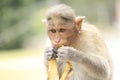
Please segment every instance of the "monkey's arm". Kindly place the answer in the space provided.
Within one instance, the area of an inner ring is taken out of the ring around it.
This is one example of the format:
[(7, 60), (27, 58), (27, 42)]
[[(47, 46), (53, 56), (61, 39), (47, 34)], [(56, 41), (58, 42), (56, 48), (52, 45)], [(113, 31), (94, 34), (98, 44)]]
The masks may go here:
[(104, 57), (90, 54), (86, 54), (83, 52), (81, 52), (73, 48), (69, 47), (62, 47), (58, 49), (58, 58), (59, 58), (67, 60), (67, 59), (73, 62), (81, 64), (83, 68), (88, 74), (96, 79), (105, 80), (103, 79), (107, 80), (105, 79), (109, 78), (110, 72), (110, 66), (106, 59)]
[(110, 66), (106, 59), (104, 57), (93, 55), (83, 55), (81, 61), (80, 62), (85, 70), (92, 76), (95, 77), (99, 79), (106, 79), (110, 77), (109, 74), (110, 76), (109, 72), (110, 74)]

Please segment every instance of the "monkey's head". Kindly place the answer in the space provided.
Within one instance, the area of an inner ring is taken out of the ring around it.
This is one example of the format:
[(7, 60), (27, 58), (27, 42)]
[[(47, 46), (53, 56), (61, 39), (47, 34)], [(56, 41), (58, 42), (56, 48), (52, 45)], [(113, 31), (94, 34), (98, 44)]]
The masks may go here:
[(54, 46), (58, 46), (59, 47), (63, 45), (66, 46), (72, 45), (71, 44), (76, 38), (80, 29), (81, 29), (81, 25), (83, 18), (77, 17), (76, 19), (75, 14), (72, 8), (68, 6), (64, 5), (57, 5), (59, 6), (55, 6), (49, 9), (47, 13), (47, 15), (46, 22), (45, 22), (47, 26), (47, 32), (49, 37), (51, 41)]

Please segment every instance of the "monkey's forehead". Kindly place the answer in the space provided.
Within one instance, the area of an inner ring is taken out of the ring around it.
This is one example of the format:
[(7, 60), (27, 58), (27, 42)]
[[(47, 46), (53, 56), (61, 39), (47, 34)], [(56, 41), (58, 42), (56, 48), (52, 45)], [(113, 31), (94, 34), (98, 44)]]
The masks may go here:
[(61, 18), (59, 17), (72, 20), (75, 20), (75, 14), (74, 10), (70, 7), (66, 5), (56, 5), (58, 6), (51, 7), (47, 12), (47, 19), (49, 19), (53, 17), (56, 17)]

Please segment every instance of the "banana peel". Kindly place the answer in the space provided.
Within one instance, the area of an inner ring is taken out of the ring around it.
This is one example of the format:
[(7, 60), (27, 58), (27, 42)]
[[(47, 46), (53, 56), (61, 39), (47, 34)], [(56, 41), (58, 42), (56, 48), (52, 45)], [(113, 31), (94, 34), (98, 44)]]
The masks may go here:
[[(48, 80), (69, 80), (73, 73), (73, 68), (70, 62), (68, 61), (66, 62), (66, 66), (65, 67), (62, 75), (61, 78), (59, 76), (58, 67), (56, 59), (56, 55), (52, 55), (54, 56), (49, 60), (48, 61)], [(52, 51), (57, 54), (56, 50), (58, 49), (56, 48)]]
[(65, 67), (62, 75), (60, 79), (59, 79), (58, 66), (56, 60), (57, 59), (52, 59), (48, 61), (48, 79), (51, 80), (69, 80), (73, 73), (73, 69), (72, 66), (69, 61), (66, 62), (66, 66)]
[(73, 73), (73, 69), (71, 64), (68, 60), (66, 63), (66, 67), (65, 65), (64, 71), (61, 78), (59, 79), (62, 80), (69, 80)]
[(58, 67), (56, 60), (57, 59), (50, 59), (48, 62), (48, 80), (59, 80)]

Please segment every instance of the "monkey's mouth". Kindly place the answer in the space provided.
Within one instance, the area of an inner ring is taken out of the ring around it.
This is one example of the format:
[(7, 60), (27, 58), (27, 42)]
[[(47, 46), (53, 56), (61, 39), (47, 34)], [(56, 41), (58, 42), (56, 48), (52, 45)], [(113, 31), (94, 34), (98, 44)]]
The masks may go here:
[(57, 47), (65, 46), (69, 46), (70, 45), (66, 43), (68, 42), (63, 42), (55, 43), (57, 42), (52, 42), (53, 45)]
[(55, 47), (59, 47), (57, 48), (64, 46), (69, 46), (66, 44), (56, 44)]
[(59, 48), (60, 47), (65, 46), (62, 44), (56, 44), (55, 46)]

